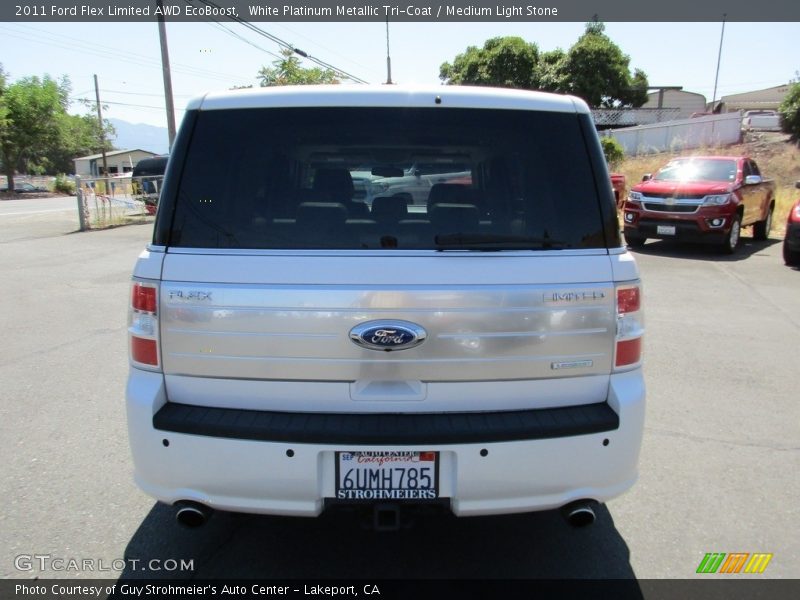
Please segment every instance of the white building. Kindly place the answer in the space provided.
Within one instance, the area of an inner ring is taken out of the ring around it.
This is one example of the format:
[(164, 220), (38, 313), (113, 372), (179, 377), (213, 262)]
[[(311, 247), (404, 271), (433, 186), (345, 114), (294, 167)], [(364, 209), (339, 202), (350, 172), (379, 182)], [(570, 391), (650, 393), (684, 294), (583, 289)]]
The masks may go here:
[(788, 92), (791, 86), (787, 84), (759, 90), (723, 96), (716, 103), (721, 105), (720, 112), (733, 112), (741, 110), (745, 111), (750, 110), (777, 110)]
[[(156, 156), (155, 153), (139, 149), (133, 150), (117, 150), (106, 152), (106, 160), (109, 175), (128, 172), (132, 171), (137, 162), (145, 158)], [(102, 154), (95, 154), (87, 156), (81, 157), (74, 159), (75, 169), (75, 174), (82, 177), (96, 177), (101, 175), (103, 167)]]
[(706, 111), (706, 99), (702, 94), (674, 89), (665, 89), (648, 93), (648, 100), (641, 108), (652, 108), (679, 109), (679, 112), (672, 117), (674, 119), (681, 119), (690, 118), (693, 113), (700, 113)]

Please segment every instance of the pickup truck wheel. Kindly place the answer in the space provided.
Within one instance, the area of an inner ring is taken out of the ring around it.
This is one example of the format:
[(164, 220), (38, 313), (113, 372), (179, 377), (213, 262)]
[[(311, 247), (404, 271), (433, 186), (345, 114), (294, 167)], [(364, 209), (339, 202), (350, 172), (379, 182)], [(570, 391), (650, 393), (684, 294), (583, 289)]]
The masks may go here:
[(772, 223), (773, 208), (771, 205), (765, 219), (754, 224), (753, 235), (754, 239), (760, 241), (764, 241), (768, 239)]
[(784, 261), (787, 266), (796, 267), (800, 267), (800, 252), (791, 250), (787, 246), (784, 241), (783, 248), (783, 257)]
[(646, 241), (646, 238), (633, 235), (625, 235), (625, 239), (629, 247), (634, 248), (639, 248), (643, 247)]
[(733, 222), (729, 231), (725, 238), (721, 247), (722, 251), (728, 254), (732, 254), (736, 252), (739, 244), (741, 232), (741, 217), (737, 215), (734, 218)]

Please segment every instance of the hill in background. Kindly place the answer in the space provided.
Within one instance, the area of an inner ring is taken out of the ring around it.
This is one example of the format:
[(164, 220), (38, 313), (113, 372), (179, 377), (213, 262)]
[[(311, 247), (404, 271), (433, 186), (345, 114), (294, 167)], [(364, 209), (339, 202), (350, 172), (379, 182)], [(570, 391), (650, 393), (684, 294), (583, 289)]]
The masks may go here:
[(115, 129), (116, 133), (116, 137), (112, 142), (115, 148), (122, 149), (138, 149), (145, 150), (159, 154), (166, 154), (169, 148), (168, 137), (168, 131), (165, 127), (160, 127), (144, 124), (136, 124), (113, 118), (109, 120)]

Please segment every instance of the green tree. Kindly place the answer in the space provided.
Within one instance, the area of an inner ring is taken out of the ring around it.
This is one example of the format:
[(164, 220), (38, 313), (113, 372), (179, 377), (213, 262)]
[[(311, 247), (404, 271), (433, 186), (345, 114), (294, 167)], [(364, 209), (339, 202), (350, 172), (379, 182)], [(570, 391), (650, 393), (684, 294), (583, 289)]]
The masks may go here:
[(8, 190), (14, 191), (14, 173), (16, 169), (27, 171), (28, 165), (36, 165), (44, 156), (48, 148), (52, 148), (59, 138), (59, 117), (65, 113), (68, 100), (68, 81), (63, 79), (60, 84), (48, 76), (41, 79), (37, 77), (27, 77), (9, 85), (2, 83), (2, 100), (4, 117), (0, 123), (0, 155), (2, 159), (3, 169), (8, 179)]
[[(5, 119), (7, 115), (7, 110), (5, 102), (4, 95), (6, 91), (6, 84), (7, 76), (4, 70), (2, 63), (0, 63), (0, 119)], [(5, 121), (0, 121), (1, 123)]]
[[(42, 172), (55, 173), (68, 173), (74, 170), (73, 159), (79, 156), (100, 152), (100, 128), (96, 115), (89, 113), (81, 116), (62, 113), (57, 120), (58, 137), (51, 146), (46, 149), (43, 156), (37, 165)], [(105, 151), (113, 150), (113, 146), (110, 141), (114, 136), (114, 129), (108, 121), (104, 119), (104, 129)]]
[(540, 55), (540, 86), (542, 90), (560, 93), (566, 93), (569, 89), (569, 79), (565, 67), (567, 55), (562, 49), (558, 48), (551, 51), (545, 52)]
[(6, 96), (7, 92), (7, 75), (3, 68), (2, 64), (0, 62), (0, 172), (6, 173), (5, 163), (2, 148), (2, 141), (7, 134), (10, 124), (8, 112), (7, 100)]
[(791, 134), (791, 139), (800, 145), (800, 80), (793, 83), (779, 108), (779, 112), (782, 130), (787, 133)]
[[(9, 181), (9, 189), (13, 191), (13, 176), (16, 171), (30, 173), (48, 173), (71, 172), (74, 168), (73, 159), (77, 156), (100, 151), (100, 126), (92, 113), (82, 116), (68, 114), (70, 83), (66, 76), (57, 82), (49, 76), (24, 78), (8, 86), (5, 73), (0, 65), (0, 164)], [(106, 121), (104, 127), (106, 140), (113, 138), (113, 127)], [(106, 150), (112, 149), (111, 143), (106, 142)]]
[(630, 59), (605, 33), (604, 24), (597, 22), (591, 22), (586, 25), (585, 32), (569, 50), (560, 66), (562, 78), (567, 82), (566, 91), (582, 98), (592, 107), (639, 107), (647, 101), (647, 75), (637, 68), (632, 75), (629, 67)]
[(463, 53), (456, 56), (452, 63), (445, 62), (440, 67), (440, 78), (445, 84), (468, 85), (487, 85), (525, 89), (540, 89), (553, 92), (574, 94), (583, 98), (593, 107), (638, 107), (646, 102), (648, 82), (646, 74), (640, 68), (630, 72), (630, 59), (605, 33), (605, 26), (599, 22), (586, 23), (585, 32), (568, 51), (560, 49), (540, 53), (537, 46), (518, 37), (498, 37), (487, 40), (482, 48), (471, 46)]
[(318, 67), (310, 68), (305, 68), (300, 65), (300, 61), (289, 48), (281, 50), (282, 58), (273, 62), (271, 67), (262, 67), (257, 76), (260, 81), (260, 86), (264, 87), (288, 85), (333, 84), (339, 84), (340, 80), (336, 72), (330, 69), (323, 69)]
[(478, 85), (525, 89), (537, 89), (539, 85), (539, 51), (537, 46), (518, 37), (498, 37), (487, 40), (482, 48), (471, 46), (463, 53), (456, 56), (452, 64), (445, 62), (440, 67), (440, 79), (447, 85)]

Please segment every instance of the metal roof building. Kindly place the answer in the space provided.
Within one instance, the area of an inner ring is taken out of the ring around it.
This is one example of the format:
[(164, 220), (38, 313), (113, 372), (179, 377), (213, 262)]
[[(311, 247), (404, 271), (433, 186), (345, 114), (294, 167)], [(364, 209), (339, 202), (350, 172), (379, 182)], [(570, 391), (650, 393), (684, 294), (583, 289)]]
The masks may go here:
[[(109, 175), (132, 171), (134, 166), (139, 160), (156, 156), (156, 153), (139, 149), (131, 150), (115, 150), (106, 152), (106, 160), (108, 167)], [(95, 154), (73, 159), (75, 166), (75, 174), (84, 177), (95, 177), (101, 174), (103, 164), (102, 159), (102, 154)]]
[(754, 91), (722, 96), (718, 102), (721, 106), (720, 112), (734, 112), (740, 110), (749, 110), (768, 109), (777, 110), (790, 88), (789, 84), (781, 85)]

